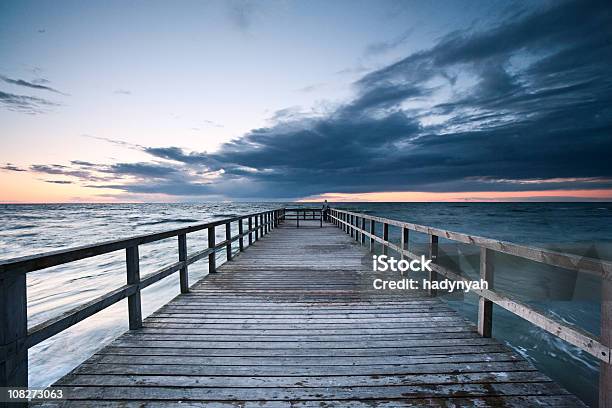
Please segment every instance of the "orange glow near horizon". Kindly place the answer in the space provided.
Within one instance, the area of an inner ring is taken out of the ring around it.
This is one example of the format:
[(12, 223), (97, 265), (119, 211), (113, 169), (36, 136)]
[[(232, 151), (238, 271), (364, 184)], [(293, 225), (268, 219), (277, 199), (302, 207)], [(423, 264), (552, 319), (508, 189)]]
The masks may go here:
[(381, 192), (359, 193), (327, 193), (298, 200), (302, 202), (319, 202), (326, 199), (332, 202), (466, 202), (525, 201), (548, 201), (571, 200), (612, 200), (612, 189), (585, 189), (583, 190), (557, 190), (535, 191), (489, 191), (467, 192)]
[[(30, 172), (1, 172), (0, 177), (0, 203), (131, 203), (154, 202), (176, 202), (190, 198), (163, 194), (131, 194), (112, 189), (95, 189), (75, 184), (54, 184), (48, 183)], [(557, 189), (541, 191), (498, 191), (458, 192), (378, 192), (356, 193), (326, 193), (297, 200), (299, 202), (320, 202), (326, 199), (332, 202), (469, 202), (522, 201), (565, 201), (569, 200), (598, 201), (612, 201), (612, 189), (588, 189), (572, 190)]]

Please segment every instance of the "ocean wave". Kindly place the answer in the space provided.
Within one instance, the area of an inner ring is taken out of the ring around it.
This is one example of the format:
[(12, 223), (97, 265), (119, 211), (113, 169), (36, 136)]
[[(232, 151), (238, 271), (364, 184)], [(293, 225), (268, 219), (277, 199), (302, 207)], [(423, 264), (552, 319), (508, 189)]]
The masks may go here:
[(16, 225), (6, 228), (8, 230), (16, 230), (25, 229), (36, 228), (36, 225), (31, 225), (23, 224), (21, 225)]
[(179, 218), (177, 219), (169, 219), (154, 221), (146, 222), (138, 224), (139, 226), (154, 225), (172, 223), (191, 223), (198, 222), (201, 220), (189, 218)]

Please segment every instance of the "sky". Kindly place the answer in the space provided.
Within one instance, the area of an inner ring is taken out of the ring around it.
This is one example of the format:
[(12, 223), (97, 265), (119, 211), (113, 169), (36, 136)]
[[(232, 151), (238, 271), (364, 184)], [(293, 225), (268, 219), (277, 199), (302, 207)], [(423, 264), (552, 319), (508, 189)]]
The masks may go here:
[(0, 203), (107, 202), (286, 201), (612, 201), (612, 7), (608, 1), (398, 1), (131, 1), (61, 1), (0, 1)]

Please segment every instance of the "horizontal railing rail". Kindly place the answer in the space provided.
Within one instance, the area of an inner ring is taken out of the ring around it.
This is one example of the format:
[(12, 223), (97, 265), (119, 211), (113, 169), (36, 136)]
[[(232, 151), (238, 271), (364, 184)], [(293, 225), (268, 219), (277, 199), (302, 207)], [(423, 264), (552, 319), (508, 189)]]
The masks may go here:
[[(232, 244), (238, 240), (238, 251), (244, 251), (246, 238), (250, 246), (278, 225), (284, 218), (285, 209), (277, 209), (233, 217), (172, 230), (109, 241), (18, 258), (0, 261), (0, 387), (27, 386), (28, 368), (28, 349), (120, 301), (127, 298), (129, 326), (130, 330), (142, 327), (141, 301), (140, 296), (141, 290), (179, 271), (180, 293), (189, 293), (188, 266), (203, 258), (208, 258), (208, 273), (216, 273), (216, 252), (225, 248), (227, 261), (232, 259)], [(126, 284), (114, 290), (42, 323), (27, 329), (27, 298), (26, 273), (113, 252), (126, 250)], [(140, 276), (139, 257), (139, 246), (178, 236), (178, 261), (163, 267), (143, 277)], [(208, 243), (206, 248), (191, 254), (187, 254), (187, 234), (207, 229)], [(225, 225), (225, 240), (216, 243), (215, 228)], [(231, 235), (232, 222), (238, 224), (238, 234)]]
[[(428, 256), (432, 261), (428, 279), (433, 281), (438, 279), (438, 274), (451, 280), (468, 281), (460, 272), (441, 266), (437, 261), (440, 237), (460, 243), (470, 244), (480, 248), (480, 278), (485, 280), (489, 285), (489, 289), (471, 289), (479, 297), (478, 318), (478, 333), (484, 337), (492, 337), (493, 303), (501, 307), (597, 358), (600, 362), (600, 399), (612, 398), (611, 390), (612, 374), (611, 362), (612, 304), (612, 262), (600, 260), (486, 238), (375, 216), (332, 208), (330, 212), (330, 221), (363, 245), (369, 240), (370, 250), (374, 250), (375, 243), (381, 244), (384, 255), (390, 249), (401, 255), (402, 259), (419, 259), (420, 256), (411, 251), (409, 245), (410, 230), (429, 235)], [(548, 265), (602, 277), (601, 335), (597, 336), (557, 318), (546, 315), (530, 306), (511, 297), (493, 290), (493, 266), (492, 257), (495, 252), (507, 254)], [(389, 225), (401, 228), (400, 246), (389, 240)], [(382, 224), (382, 237), (376, 234), (376, 223)], [(430, 295), (436, 295), (435, 290), (430, 289)]]
[(305, 208), (285, 208), (284, 213), (283, 220), (295, 220), (297, 228), (301, 227), (300, 226), (300, 220), (320, 220), (320, 227), (324, 226), (323, 225), (324, 213), (323, 209)]

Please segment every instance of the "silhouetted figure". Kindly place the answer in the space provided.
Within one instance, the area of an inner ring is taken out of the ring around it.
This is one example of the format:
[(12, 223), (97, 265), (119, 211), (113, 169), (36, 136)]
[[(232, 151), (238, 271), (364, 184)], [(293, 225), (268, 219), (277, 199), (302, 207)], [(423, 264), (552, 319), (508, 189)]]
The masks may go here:
[(330, 207), (327, 200), (325, 200), (324, 204), (323, 202), (322, 211), (323, 218), (327, 223), (329, 220), (329, 211)]

